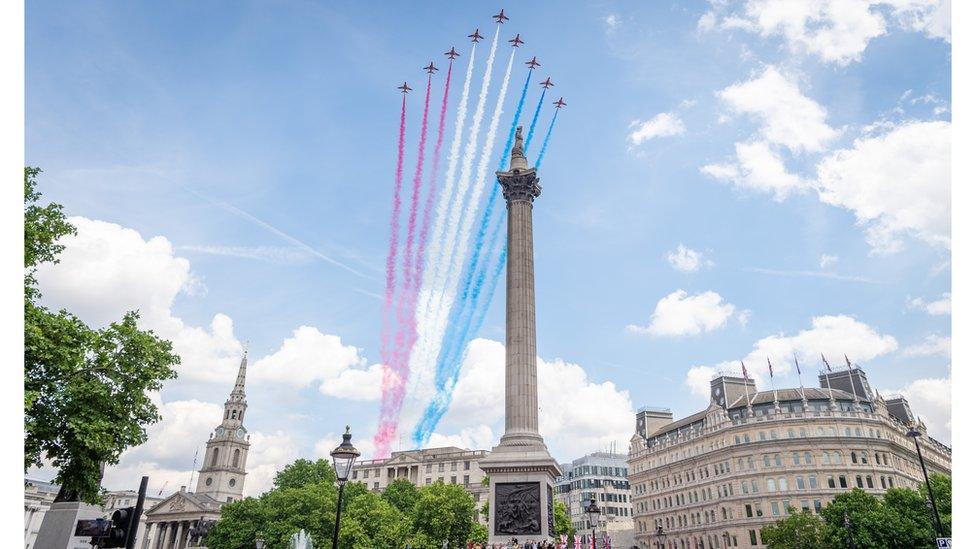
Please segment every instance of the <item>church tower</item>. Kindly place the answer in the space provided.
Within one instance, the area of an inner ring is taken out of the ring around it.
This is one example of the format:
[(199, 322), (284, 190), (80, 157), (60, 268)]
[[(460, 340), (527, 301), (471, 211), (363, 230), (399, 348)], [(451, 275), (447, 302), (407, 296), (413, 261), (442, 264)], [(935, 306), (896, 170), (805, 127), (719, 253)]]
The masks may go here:
[(222, 503), (241, 500), (246, 473), (246, 461), (249, 448), (249, 436), (243, 424), (244, 415), (247, 408), (245, 392), (245, 383), (247, 363), (247, 352), (245, 348), (234, 387), (225, 403), (225, 411), (223, 421), (215, 429), (207, 443), (203, 465), (199, 472), (199, 476), (195, 493), (199, 495), (207, 495)]

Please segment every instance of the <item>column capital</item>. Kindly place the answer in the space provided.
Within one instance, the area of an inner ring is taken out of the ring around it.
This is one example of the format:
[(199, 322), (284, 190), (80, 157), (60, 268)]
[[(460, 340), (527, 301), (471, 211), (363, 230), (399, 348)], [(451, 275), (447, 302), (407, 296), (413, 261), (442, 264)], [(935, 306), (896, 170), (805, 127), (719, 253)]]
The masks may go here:
[(535, 168), (531, 168), (523, 170), (517, 168), (509, 171), (502, 171), (496, 172), (496, 176), (503, 190), (503, 195), (508, 203), (517, 201), (532, 202), (541, 195), (542, 188), (539, 184), (539, 178), (537, 177)]

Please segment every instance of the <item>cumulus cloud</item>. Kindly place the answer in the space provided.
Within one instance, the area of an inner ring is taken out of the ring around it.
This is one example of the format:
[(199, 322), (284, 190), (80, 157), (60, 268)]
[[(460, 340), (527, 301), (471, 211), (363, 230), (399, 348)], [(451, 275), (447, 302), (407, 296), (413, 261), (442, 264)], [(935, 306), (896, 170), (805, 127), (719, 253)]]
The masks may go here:
[(910, 235), (937, 247), (948, 249), (950, 242), (950, 172), (951, 124), (943, 121), (907, 122), (880, 136), (857, 139), (851, 148), (835, 151), (819, 162), (817, 169), (820, 198), (823, 202), (851, 210), (855, 215), (859, 224), (866, 227), (868, 241), (877, 253), (897, 251), (902, 247), (901, 236)]
[(834, 255), (822, 254), (820, 258), (819, 263), (821, 269), (825, 269), (834, 266), (838, 262), (838, 257)]
[[(613, 441), (623, 448), (633, 433), (634, 409), (627, 391), (619, 389), (610, 381), (599, 382), (591, 378), (581, 366), (560, 359), (546, 360), (539, 358), (537, 363), (539, 388), (540, 429), (550, 450), (557, 459), (566, 459), (579, 455), (581, 449), (605, 448)], [(504, 430), (504, 373), (505, 346), (497, 341), (478, 338), (469, 343), (452, 402), (431, 443), (449, 443), (460, 446), (486, 448), (498, 441), (490, 433), (499, 437)], [(576, 404), (585, 402), (600, 402), (600, 414), (593, 414), (591, 409)]]
[(948, 41), (950, 31), (949, 0), (809, 0), (790, 2), (779, 0), (750, 0), (746, 2), (724, 2), (713, 4), (713, 8), (699, 19), (698, 30), (706, 32), (716, 28), (725, 29), (738, 29), (757, 34), (765, 38), (780, 38), (792, 51), (804, 52), (817, 56), (824, 62), (844, 66), (860, 60), (869, 43), (874, 39), (887, 33), (889, 24), (923, 33), (930, 37)]
[(913, 381), (899, 390), (887, 390), (882, 393), (887, 397), (898, 394), (907, 398), (914, 413), (922, 419), (926, 426), (930, 435), (940, 441), (951, 445), (952, 441), (951, 424), (951, 379), (947, 378), (924, 378)]
[(770, 143), (785, 146), (794, 152), (823, 150), (826, 144), (836, 137), (837, 132), (826, 123), (827, 112), (820, 104), (804, 95), (795, 81), (789, 79), (777, 68), (768, 65), (761, 74), (747, 81), (732, 85), (720, 91), (718, 95), (734, 113), (755, 116), (761, 122), (760, 135)]
[(791, 193), (800, 192), (810, 187), (810, 182), (793, 173), (788, 172), (779, 154), (771, 149), (768, 143), (761, 141), (747, 143), (736, 143), (736, 163), (710, 164), (701, 167), (702, 172), (716, 179), (730, 182), (740, 189), (772, 193), (777, 201), (784, 201)]
[(903, 354), (908, 357), (929, 356), (935, 356), (937, 355), (947, 357), (951, 356), (951, 338), (934, 334), (927, 335), (923, 342), (904, 348)]
[(932, 301), (927, 301), (920, 297), (912, 298), (908, 299), (908, 305), (910, 309), (923, 310), (932, 316), (947, 315), (951, 314), (951, 293), (943, 293), (940, 299)]
[[(675, 337), (697, 335), (725, 327), (728, 320), (737, 310), (735, 306), (724, 301), (723, 297), (716, 292), (708, 291), (693, 295), (679, 289), (658, 301), (648, 326), (627, 325), (630, 332), (647, 334), (657, 337)], [(744, 321), (744, 317), (739, 318)]]
[(639, 145), (646, 141), (654, 138), (680, 135), (685, 132), (685, 126), (683, 122), (676, 114), (666, 112), (657, 114), (651, 119), (645, 121), (635, 120), (630, 124), (633, 129), (629, 135), (629, 140), (633, 146)]
[(687, 273), (696, 272), (702, 268), (712, 267), (713, 261), (709, 260), (700, 252), (686, 247), (680, 243), (676, 249), (667, 253), (667, 259), (670, 265), (676, 270)]
[(898, 349), (898, 343), (894, 336), (880, 333), (870, 326), (848, 315), (815, 316), (811, 321), (811, 327), (792, 335), (778, 334), (767, 336), (755, 342), (751, 351), (740, 359), (727, 361), (712, 365), (698, 365), (690, 369), (686, 376), (686, 383), (693, 393), (699, 395), (708, 390), (708, 381), (714, 374), (722, 372), (741, 376), (740, 360), (745, 364), (750, 374), (761, 388), (768, 386), (767, 360), (771, 363), (775, 375), (788, 375), (794, 372), (794, 354), (805, 371), (812, 372), (820, 369), (822, 353), (833, 365), (845, 365), (845, 354), (852, 362), (867, 361), (893, 352)]

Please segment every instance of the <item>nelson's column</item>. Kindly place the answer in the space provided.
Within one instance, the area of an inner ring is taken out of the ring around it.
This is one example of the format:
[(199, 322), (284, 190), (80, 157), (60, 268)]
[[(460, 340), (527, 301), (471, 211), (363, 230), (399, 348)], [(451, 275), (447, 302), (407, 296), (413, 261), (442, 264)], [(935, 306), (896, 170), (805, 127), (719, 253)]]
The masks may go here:
[(501, 543), (517, 537), (520, 542), (550, 538), (554, 535), (552, 503), (554, 480), (561, 473), (557, 463), (551, 456), (538, 430), (538, 399), (532, 216), (533, 200), (542, 194), (535, 168), (529, 168), (523, 149), (522, 128), (518, 126), (508, 171), (495, 173), (502, 188), (508, 211), (508, 242), (506, 301), (505, 429), (500, 442), (479, 465), (490, 478), (489, 543)]

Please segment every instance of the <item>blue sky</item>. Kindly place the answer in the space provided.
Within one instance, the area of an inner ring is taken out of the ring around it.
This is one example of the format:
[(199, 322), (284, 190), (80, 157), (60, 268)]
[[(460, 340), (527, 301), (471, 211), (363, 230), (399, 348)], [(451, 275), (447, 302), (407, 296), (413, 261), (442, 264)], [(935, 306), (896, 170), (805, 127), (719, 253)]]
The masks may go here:
[[(541, 3), (507, 7), (502, 39), (518, 31), (527, 42), (518, 53), (501, 126), (507, 128), (527, 59), (535, 54), (543, 64), (533, 79), (550, 75), (566, 101), (540, 174), (544, 190), (535, 207), (538, 349), (554, 370), (582, 375), (577, 385), (551, 386), (562, 426), (549, 427), (550, 448), (563, 461), (629, 437), (634, 406), (670, 406), (679, 417), (708, 404), (700, 388), (712, 373), (744, 358), (757, 378), (764, 371), (763, 354), (800, 352), (806, 385), (815, 383), (816, 352), (840, 361), (845, 351), (863, 366), (877, 389), (907, 393), (934, 433), (948, 441), (949, 406), (938, 398), (949, 382), (948, 132), (950, 116), (950, 44), (940, 2), (923, 0), (865, 7), (853, 1), (840, 10), (772, 15), (765, 0), (745, 2)], [(182, 478), (219, 415), (212, 412), (230, 389), (241, 342), (248, 340), (258, 379), (249, 391), (255, 489), (289, 459), (320, 454), (348, 422), (365, 443), (376, 426), (378, 407), (369, 367), (379, 361), (380, 316), (400, 99), (394, 86), (409, 81), (406, 172), (412, 172), (422, 98), (422, 66), (454, 45), (465, 63), (470, 50), (464, 37), (476, 27), (491, 38), (495, 4), (448, 2), (413, 5), (341, 5), (312, 2), (205, 4), (31, 2), (27, 6), (27, 164), (43, 167), (41, 191), (87, 222), (71, 256), (41, 279), (50, 304), (70, 306), (96, 324), (139, 305), (151, 326), (185, 350), (181, 378), (165, 387), (160, 398), (171, 418), (152, 430), (148, 446), (128, 453), (106, 483), (128, 483), (138, 468), (156, 469), (158, 478)], [(467, 393), (457, 387), (469, 408), (452, 410), (440, 430), (440, 442), (488, 446), (501, 434), (493, 394)], [(498, 344), (483, 340), (470, 354), (461, 376), (498, 370)], [(479, 337), (504, 341), (504, 292), (497, 292)], [(620, 404), (602, 433), (587, 424), (603, 397)], [(338, 377), (353, 370), (357, 398), (343, 398)], [(797, 385), (785, 361), (777, 364), (777, 386)], [(232, 333), (210, 324), (217, 314), (233, 322)], [(447, 136), (459, 93), (452, 89)]]

